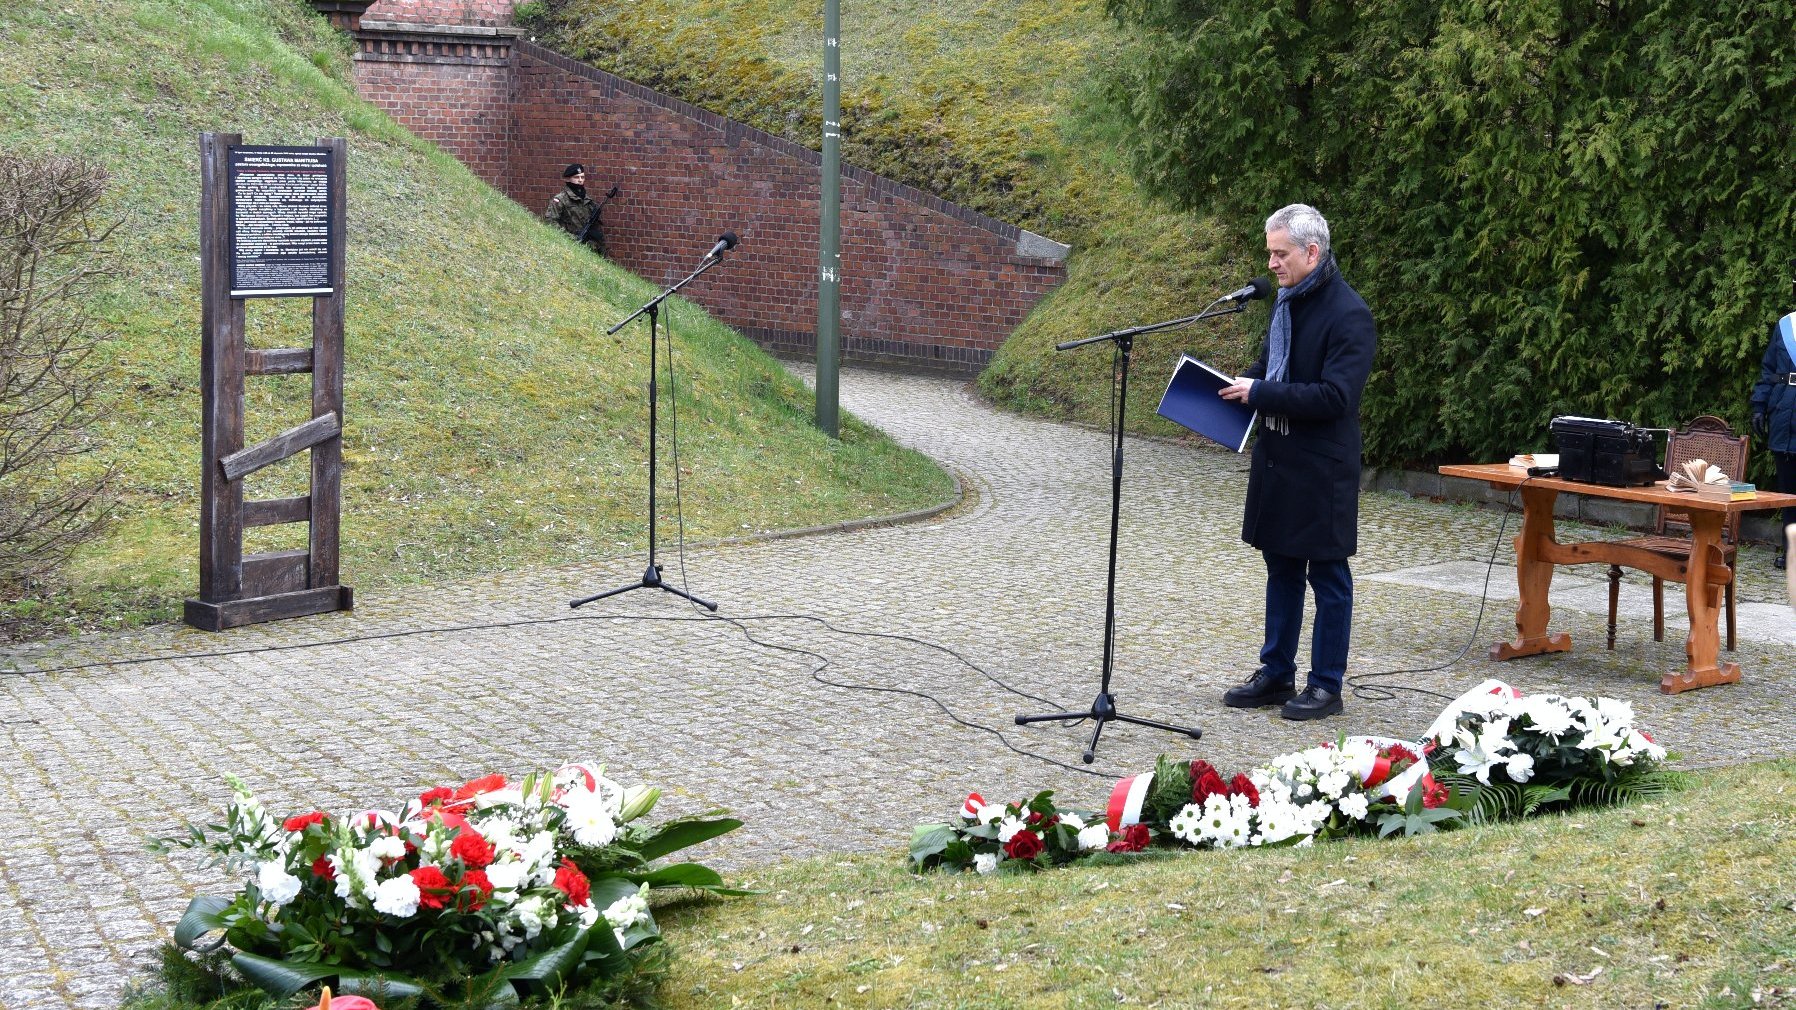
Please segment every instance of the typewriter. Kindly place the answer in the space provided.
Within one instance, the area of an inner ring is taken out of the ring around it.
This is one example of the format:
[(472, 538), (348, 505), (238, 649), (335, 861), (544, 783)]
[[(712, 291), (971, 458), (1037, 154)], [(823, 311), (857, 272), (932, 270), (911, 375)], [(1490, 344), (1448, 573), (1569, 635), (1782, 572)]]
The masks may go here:
[(1620, 421), (1560, 415), (1550, 421), (1550, 431), (1559, 456), (1559, 477), (1568, 480), (1618, 487), (1651, 485), (1666, 477), (1653, 434), (1669, 434), (1669, 429), (1643, 429)]

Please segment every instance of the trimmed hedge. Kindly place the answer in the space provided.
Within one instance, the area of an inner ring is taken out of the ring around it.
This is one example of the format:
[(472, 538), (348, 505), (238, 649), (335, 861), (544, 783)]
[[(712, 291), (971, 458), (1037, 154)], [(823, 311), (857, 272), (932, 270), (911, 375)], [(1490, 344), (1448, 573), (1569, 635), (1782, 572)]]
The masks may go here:
[(1254, 221), (1285, 202), (1312, 202), (1332, 220), (1343, 271), (1374, 307), (1382, 345), (1364, 405), (1368, 459), (1380, 464), (1415, 465), (1547, 449), (1547, 421), (1557, 413), (1607, 416), (1661, 428), (1714, 412), (1744, 430), (1747, 398), (1772, 319), (1795, 308), (1784, 263), (1796, 247), (1796, 61), (1789, 57), (1796, 5), (1788, 0), (1631, 3), (1619, 0), (1109, 0), (1109, 11), (1132, 35), (1132, 53), (1104, 71), (1107, 100), (1128, 121), (1131, 161), (1143, 183), (1178, 206)]

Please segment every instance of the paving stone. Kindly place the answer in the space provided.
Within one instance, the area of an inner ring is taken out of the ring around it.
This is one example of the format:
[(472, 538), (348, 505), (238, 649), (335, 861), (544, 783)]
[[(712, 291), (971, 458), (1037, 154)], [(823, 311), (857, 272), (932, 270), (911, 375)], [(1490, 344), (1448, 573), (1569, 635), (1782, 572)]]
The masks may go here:
[[(155, 856), (142, 842), (215, 817), (230, 793), (221, 776), (237, 773), (277, 812), (393, 805), (422, 788), (495, 771), (520, 772), (580, 757), (605, 761), (617, 779), (665, 787), (664, 813), (730, 808), (747, 826), (700, 849), (702, 859), (741, 876), (775, 860), (884, 845), (900, 861), (909, 823), (948, 817), (969, 789), (997, 799), (1053, 788), (1071, 806), (1101, 807), (1112, 776), (1144, 769), (1163, 751), (1204, 757), (1232, 771), (1345, 731), (1416, 736), (1449, 696), (1493, 675), (1525, 688), (1628, 698), (1661, 740), (1694, 766), (1790, 755), (1792, 653), (1767, 548), (1748, 547), (1741, 560), (1742, 683), (1673, 697), (1658, 694), (1659, 675), (1682, 666), (1682, 594), (1667, 590), (1668, 641), (1652, 643), (1643, 578), (1631, 572), (1616, 651), (1602, 649), (1605, 618), (1574, 585), (1601, 586), (1600, 566), (1554, 577), (1581, 606), (1555, 599), (1553, 627), (1573, 635), (1574, 652), (1496, 665), (1484, 651), (1513, 627), (1512, 540), (1520, 517), (1378, 490), (1364, 494), (1351, 676), (1406, 671), (1368, 681), (1393, 690), (1348, 697), (1346, 716), (1315, 727), (1219, 706), (1219, 695), (1256, 665), (1264, 567), (1238, 537), (1246, 459), (1184, 442), (1129, 439), (1123, 499), (1112, 691), (1123, 714), (1200, 727), (1201, 741), (1122, 723), (1104, 729), (1094, 767), (1080, 763), (1089, 725), (1013, 725), (1014, 716), (1088, 707), (1100, 684), (1111, 459), (1107, 433), (997, 413), (952, 381), (849, 369), (842, 374), (843, 405), (962, 475), (966, 501), (924, 521), (730, 545), (687, 545), (683, 571), (670, 522), (661, 558), (669, 580), (716, 601), (757, 640), (664, 594), (633, 592), (570, 613), (568, 600), (639, 577), (640, 555), (358, 596), (356, 611), (210, 634), (172, 625), (0, 653), (0, 669), (147, 659), (62, 673), (0, 676), (0, 742), (11, 756), (0, 796), (0, 1007), (113, 1007), (126, 980), (141, 977), (191, 897), (233, 886), (187, 853)], [(1480, 608), (1482, 577), (1494, 557), (1491, 600)], [(1615, 535), (1579, 527), (1566, 538)]]

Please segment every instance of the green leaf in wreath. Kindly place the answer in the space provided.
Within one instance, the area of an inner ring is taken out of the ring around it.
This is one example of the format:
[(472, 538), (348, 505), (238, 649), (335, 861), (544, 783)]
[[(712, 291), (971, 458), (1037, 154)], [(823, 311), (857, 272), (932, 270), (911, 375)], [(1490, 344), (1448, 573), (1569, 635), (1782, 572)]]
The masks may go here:
[(716, 871), (697, 863), (680, 863), (646, 872), (621, 872), (619, 876), (637, 883), (648, 883), (651, 888), (688, 887), (722, 895), (738, 896), (763, 893), (755, 890), (728, 887)]
[(640, 844), (638, 851), (643, 861), (652, 861), (668, 854), (724, 834), (741, 827), (743, 822), (733, 818), (703, 819), (694, 818), (671, 821), (663, 825)]
[(221, 914), (234, 903), (229, 899), (204, 895), (193, 898), (186, 911), (175, 927), (173, 940), (179, 948), (207, 954), (224, 944), (223, 937), (203, 946), (199, 945), (199, 940), (210, 932), (226, 930), (229, 924)]
[(552, 991), (571, 981), (580, 965), (593, 935), (601, 930), (609, 934), (610, 929), (601, 919), (594, 928), (583, 930), (570, 941), (521, 961), (506, 965), (496, 971), (497, 976), (515, 982), (522, 982), (539, 991)]
[(931, 857), (940, 856), (950, 843), (954, 841), (956, 836), (953, 828), (945, 824), (925, 824), (914, 827), (910, 843), (910, 857), (915, 868), (923, 870)]
[(336, 976), (342, 971), (341, 966), (307, 962), (284, 961), (248, 953), (239, 953), (232, 956), (232, 964), (251, 984), (276, 997), (287, 997), (310, 985)]
[(640, 886), (619, 874), (592, 879), (590, 883), (590, 901), (594, 907), (604, 910), (620, 899), (640, 893)]
[(623, 950), (608, 923), (601, 919), (589, 929), (585, 961), (590, 964), (596, 962), (600, 977), (608, 979), (620, 977), (630, 970), (630, 957)]

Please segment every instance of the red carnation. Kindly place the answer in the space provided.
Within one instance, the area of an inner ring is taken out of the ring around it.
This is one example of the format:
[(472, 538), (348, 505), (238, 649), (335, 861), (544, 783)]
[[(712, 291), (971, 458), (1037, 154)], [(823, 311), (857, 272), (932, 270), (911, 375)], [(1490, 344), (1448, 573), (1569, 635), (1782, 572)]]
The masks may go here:
[(411, 871), (410, 875), (420, 892), (419, 903), (421, 907), (439, 909), (446, 907), (455, 891), (442, 871), (437, 866), (424, 866)]
[(567, 896), (567, 904), (574, 906), (584, 905), (590, 901), (590, 884), (588, 879), (570, 859), (564, 858), (556, 872), (553, 885)]
[(1431, 774), (1425, 774), (1422, 780), (1423, 795), (1422, 800), (1424, 808), (1433, 809), (1444, 805), (1450, 798), (1450, 791), (1434, 779)]
[(467, 870), (462, 876), (461, 885), (457, 893), (457, 910), (465, 913), (479, 910), (492, 895), (494, 889), (484, 870)]
[(314, 875), (328, 881), (335, 880), (336, 873), (327, 856), (320, 856), (312, 863), (311, 870)]
[(1258, 808), (1260, 801), (1260, 797), (1257, 788), (1246, 774), (1239, 773), (1229, 782), (1228, 791), (1231, 796), (1244, 796), (1248, 799), (1250, 807)]
[(507, 782), (502, 774), (493, 774), (470, 781), (455, 791), (453, 798), (458, 801), (471, 799), (484, 794), (504, 789)]
[(1020, 860), (1028, 860), (1040, 855), (1044, 847), (1041, 837), (1031, 830), (1024, 829), (1017, 832), (1003, 847), (1005, 854), (1010, 858)]
[(495, 851), (494, 845), (471, 828), (464, 828), (454, 839), (451, 845), (451, 854), (461, 859), (465, 866), (472, 870), (482, 870), (492, 863)]
[(1391, 744), (1385, 748), (1384, 753), (1395, 763), (1401, 760), (1405, 760), (1413, 763), (1420, 758), (1409, 749), (1401, 744)]
[(426, 791), (419, 796), (420, 807), (427, 808), (451, 801), (455, 798), (455, 791), (447, 787), (437, 787)]
[(1227, 785), (1215, 768), (1209, 767), (1200, 776), (1194, 779), (1192, 791), (1192, 801), (1201, 806), (1208, 797), (1215, 795), (1227, 796), (1229, 791)]
[(304, 830), (311, 825), (323, 823), (327, 819), (327, 815), (317, 810), (306, 814), (289, 817), (283, 822), (283, 827), (286, 831), (296, 833)]
[(1151, 833), (1147, 826), (1139, 823), (1124, 828), (1118, 839), (1107, 846), (1107, 851), (1118, 853), (1140, 852), (1147, 848), (1151, 841)]

